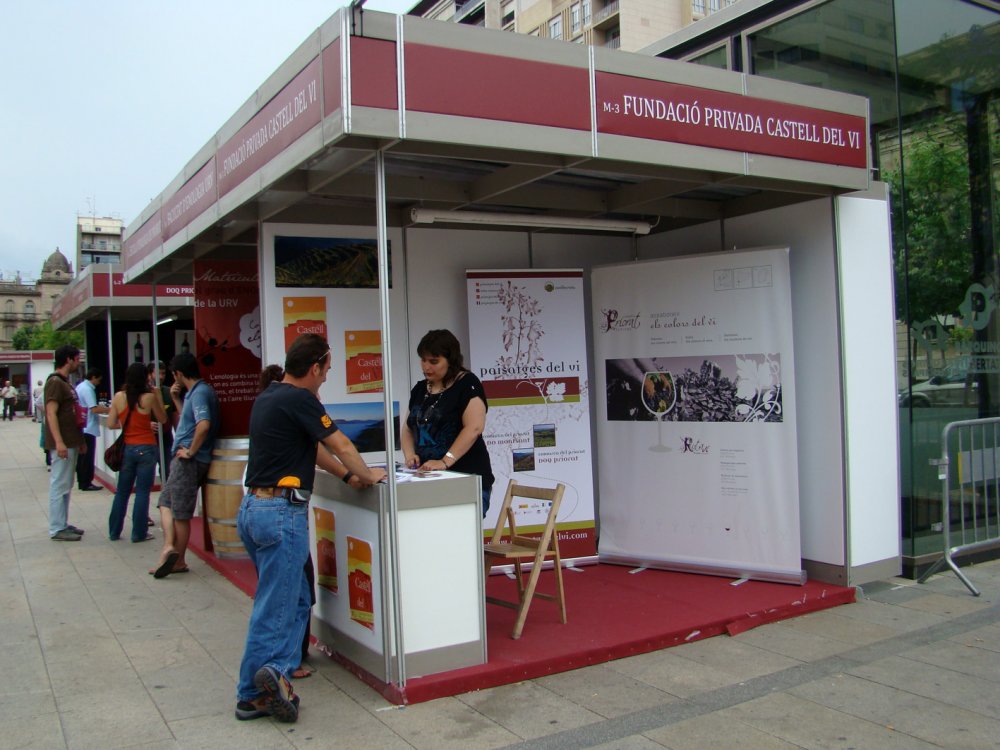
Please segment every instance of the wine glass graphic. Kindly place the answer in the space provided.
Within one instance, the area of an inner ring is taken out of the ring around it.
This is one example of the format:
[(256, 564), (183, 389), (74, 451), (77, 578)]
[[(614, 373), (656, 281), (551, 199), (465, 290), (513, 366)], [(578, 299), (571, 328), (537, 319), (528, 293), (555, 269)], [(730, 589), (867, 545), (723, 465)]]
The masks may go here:
[(656, 445), (651, 446), (649, 450), (656, 452), (670, 452), (670, 448), (662, 443), (662, 421), (664, 416), (672, 410), (676, 402), (676, 390), (674, 380), (671, 373), (663, 371), (645, 372), (642, 384), (642, 403), (647, 410), (656, 417), (658, 428), (658, 441)]

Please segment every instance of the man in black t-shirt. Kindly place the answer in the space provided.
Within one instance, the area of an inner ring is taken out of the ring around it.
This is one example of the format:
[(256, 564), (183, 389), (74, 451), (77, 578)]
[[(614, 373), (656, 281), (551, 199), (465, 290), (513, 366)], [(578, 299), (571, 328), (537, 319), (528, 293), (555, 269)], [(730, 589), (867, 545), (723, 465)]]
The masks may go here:
[(272, 383), (255, 401), (250, 418), (250, 443), (246, 478), (247, 490), (238, 515), (238, 532), (257, 569), (258, 583), (238, 680), (236, 718), (243, 721), (271, 715), (283, 722), (296, 722), (299, 702), (287, 677), (299, 665), (301, 644), (310, 609), (310, 592), (302, 569), (309, 553), (308, 500), (313, 488), (318, 443), (337, 456), (347, 469), (346, 482), (356, 475), (365, 487), (383, 480), (386, 471), (368, 467), (351, 441), (338, 429), (317, 398), (331, 364), (331, 350), (324, 337), (305, 333), (293, 342), (286, 355), (284, 380)]

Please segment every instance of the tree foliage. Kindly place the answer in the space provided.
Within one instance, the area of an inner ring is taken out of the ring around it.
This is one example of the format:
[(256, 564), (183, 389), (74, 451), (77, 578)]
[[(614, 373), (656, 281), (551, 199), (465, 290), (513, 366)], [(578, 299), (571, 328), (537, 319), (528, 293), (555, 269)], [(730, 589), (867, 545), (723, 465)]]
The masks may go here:
[(23, 326), (15, 331), (12, 336), (12, 348), (19, 351), (30, 350), (52, 350), (64, 344), (71, 344), (82, 349), (84, 345), (84, 333), (80, 329), (67, 331), (53, 329), (50, 321), (45, 321), (37, 325)]
[[(905, 178), (897, 171), (887, 172), (896, 220), (894, 263), (896, 290), (897, 319), (912, 323), (929, 320), (944, 321), (944, 316), (955, 315), (969, 285), (973, 282), (970, 249), (971, 220), (968, 201), (969, 171), (966, 152), (959, 140), (948, 137), (944, 130), (934, 134), (924, 133), (907, 144), (905, 163)], [(905, 210), (905, 248), (903, 241), (901, 214)]]

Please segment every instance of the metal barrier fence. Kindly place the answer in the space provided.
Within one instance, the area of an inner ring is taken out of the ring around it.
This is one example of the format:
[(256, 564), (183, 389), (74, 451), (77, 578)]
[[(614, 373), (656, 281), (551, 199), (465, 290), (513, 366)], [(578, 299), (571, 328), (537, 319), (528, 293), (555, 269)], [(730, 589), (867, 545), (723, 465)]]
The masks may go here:
[[(1000, 545), (1000, 417), (950, 422), (942, 430), (940, 459), (930, 459), (931, 464), (937, 466), (942, 488), (942, 525), (944, 553), (917, 581), (922, 583), (945, 566), (949, 566), (975, 597), (981, 593), (964, 574), (953, 559), (960, 556)], [(953, 537), (957, 537), (957, 544), (952, 544)]]

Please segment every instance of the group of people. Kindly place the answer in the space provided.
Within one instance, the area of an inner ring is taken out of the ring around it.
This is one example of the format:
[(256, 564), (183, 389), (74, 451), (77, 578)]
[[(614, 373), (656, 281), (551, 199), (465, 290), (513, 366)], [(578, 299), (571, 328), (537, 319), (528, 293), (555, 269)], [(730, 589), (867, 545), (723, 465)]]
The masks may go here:
[[(201, 379), (196, 358), (188, 353), (177, 355), (169, 365), (175, 381), (168, 391), (162, 384), (167, 371), (161, 364), (132, 363), (126, 370), (124, 387), (113, 397), (108, 407), (99, 404), (95, 393), (103, 374), (92, 368), (74, 390), (68, 379), (80, 367), (80, 349), (65, 344), (54, 351), (55, 370), (43, 384), (44, 415), (41, 439), (51, 471), (49, 501), (50, 538), (56, 541), (79, 541), (85, 530), (68, 523), (68, 510), (74, 474), (82, 491), (102, 489), (93, 483), (95, 439), (99, 433), (98, 414), (108, 414), (108, 427), (124, 431), (125, 453), (109, 515), (108, 532), (111, 541), (119, 540), (123, 531), (129, 498), (135, 490), (132, 514), (131, 542), (150, 541), (149, 500), (162, 443), (167, 460), (164, 470), (164, 486), (158, 502), (164, 543), (157, 563), (149, 572), (158, 578), (187, 570), (185, 555), (199, 486), (207, 473), (211, 457), (211, 443), (218, 426), (218, 405), (213, 389)], [(85, 409), (86, 417), (82, 426), (78, 420), (78, 412)]]
[[(333, 363), (329, 342), (317, 334), (302, 334), (288, 347), (283, 368), (272, 365), (261, 374), (261, 391), (251, 408), (249, 451), (244, 483), (247, 488), (236, 519), (239, 535), (257, 571), (258, 582), (239, 674), (235, 715), (240, 721), (272, 716), (282, 722), (296, 722), (300, 702), (289, 681), (300, 668), (308, 647), (310, 610), (315, 598), (309, 542), (308, 508), (317, 466), (360, 491), (386, 479), (386, 469), (368, 465), (352, 442), (328, 415), (318, 395)], [(168, 406), (178, 415), (167, 475), (158, 503), (164, 539), (159, 559), (149, 573), (158, 579), (189, 570), (185, 558), (198, 489), (207, 475), (213, 442), (220, 425), (215, 391), (201, 378), (196, 357), (183, 352), (169, 362), (175, 381), (168, 391), (170, 404), (150, 385), (144, 366), (136, 363), (127, 369), (124, 388), (115, 394), (108, 409), (108, 427), (124, 429), (126, 450), (109, 519), (109, 537), (115, 541), (122, 534), (129, 496), (135, 488), (132, 518), (132, 542), (148, 539), (146, 519), (156, 459), (157, 425), (168, 423)], [(481, 475), (485, 516), (494, 479), (483, 434), (487, 405), (481, 382), (464, 365), (459, 341), (448, 330), (434, 330), (425, 335), (417, 347), (424, 379), (413, 387), (400, 433), (404, 462), (410, 468), (427, 471), (453, 470)], [(44, 385), (44, 443), (53, 460), (50, 488), (50, 537), (56, 540), (79, 540), (84, 531), (68, 523), (68, 506), (76, 455), (88, 452), (88, 443), (75, 418), (76, 394), (67, 379), (79, 367), (80, 351), (66, 345), (55, 350), (55, 371)]]

